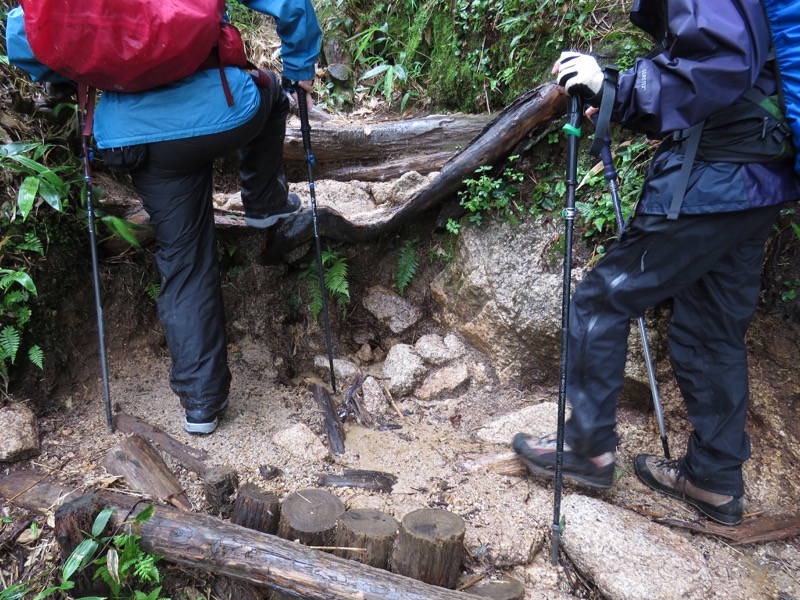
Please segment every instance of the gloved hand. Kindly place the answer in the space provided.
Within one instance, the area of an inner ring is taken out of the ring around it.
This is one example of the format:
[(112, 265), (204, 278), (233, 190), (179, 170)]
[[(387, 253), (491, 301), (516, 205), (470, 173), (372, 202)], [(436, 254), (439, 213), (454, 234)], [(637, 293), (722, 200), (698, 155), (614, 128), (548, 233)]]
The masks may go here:
[(596, 106), (599, 105), (603, 87), (604, 73), (594, 56), (573, 51), (564, 51), (552, 69), (552, 74), (557, 74), (557, 83), (565, 88), (568, 94), (573, 95), (578, 94), (588, 103)]

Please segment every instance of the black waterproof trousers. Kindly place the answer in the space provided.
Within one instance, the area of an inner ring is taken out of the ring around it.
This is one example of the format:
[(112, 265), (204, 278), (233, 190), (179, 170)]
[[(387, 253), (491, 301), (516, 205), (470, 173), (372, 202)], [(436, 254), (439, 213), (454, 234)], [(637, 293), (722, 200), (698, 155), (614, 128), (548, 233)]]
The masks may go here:
[(774, 206), (744, 211), (703, 215), (683, 215), (675, 221), (659, 215), (636, 215), (623, 235), (578, 286), (570, 304), (567, 380), (567, 396), (574, 410), (565, 430), (565, 441), (581, 454), (593, 457), (616, 448), (619, 440), (615, 432), (617, 400), (622, 386), (631, 320), (640, 317), (647, 308), (673, 297), (673, 313), (668, 336), (673, 370), (694, 429), (688, 441), (684, 468), (689, 479), (704, 490), (730, 495), (743, 494), (742, 464), (750, 455), (750, 443), (745, 428), (749, 391), (745, 334), (754, 315), (760, 291), (760, 277), (765, 242), (781, 208)]
[(215, 234), (212, 195), (213, 159), (239, 150), (242, 200), (248, 214), (268, 214), (285, 203), (288, 191), (282, 165), (282, 153), (289, 102), (274, 77), (271, 86), (261, 90), (261, 105), (256, 115), (246, 125), (216, 134), (147, 144), (145, 165), (131, 173), (134, 186), (141, 197), (154, 229), (158, 247), (156, 258), (161, 278), (158, 311), (172, 359), (170, 382), (188, 416), (200, 420), (211, 418), (226, 403), (231, 379), (227, 362), (226, 327)]

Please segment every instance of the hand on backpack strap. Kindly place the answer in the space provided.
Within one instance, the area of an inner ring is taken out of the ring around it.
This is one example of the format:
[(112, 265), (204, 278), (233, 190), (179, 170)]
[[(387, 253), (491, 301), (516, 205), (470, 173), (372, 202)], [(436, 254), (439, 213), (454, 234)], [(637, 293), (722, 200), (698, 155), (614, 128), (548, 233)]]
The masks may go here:
[(565, 88), (568, 94), (572, 95), (579, 94), (587, 103), (597, 106), (599, 104), (603, 86), (604, 74), (602, 69), (594, 56), (572, 51), (564, 51), (552, 69), (552, 74), (557, 74), (557, 83)]

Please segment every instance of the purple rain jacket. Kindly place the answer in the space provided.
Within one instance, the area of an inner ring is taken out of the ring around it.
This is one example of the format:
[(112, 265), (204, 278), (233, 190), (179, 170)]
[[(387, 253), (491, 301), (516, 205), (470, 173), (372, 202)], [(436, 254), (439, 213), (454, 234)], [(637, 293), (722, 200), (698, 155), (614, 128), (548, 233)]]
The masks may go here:
[[(660, 42), (666, 38), (667, 50), (650, 58), (638, 58), (632, 68), (619, 74), (616, 99), (611, 118), (625, 127), (657, 139), (664, 139), (672, 132), (687, 128), (732, 105), (754, 86), (765, 95), (775, 94), (777, 84), (768, 61), (770, 47), (768, 26), (759, 0), (635, 0), (630, 17), (632, 22)], [(793, 169), (793, 161), (743, 164), (702, 161), (696, 158), (683, 200), (680, 214), (702, 214), (733, 211), (779, 204), (800, 199), (800, 176)], [(683, 156), (679, 149), (666, 147), (652, 160), (636, 211), (645, 214), (667, 214)]]

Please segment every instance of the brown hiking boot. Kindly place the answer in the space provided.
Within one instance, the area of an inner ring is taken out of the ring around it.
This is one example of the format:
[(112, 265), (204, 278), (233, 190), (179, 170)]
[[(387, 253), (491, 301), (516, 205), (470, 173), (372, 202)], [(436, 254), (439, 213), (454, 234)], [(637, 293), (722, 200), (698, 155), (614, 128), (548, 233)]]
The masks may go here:
[(654, 455), (638, 455), (634, 462), (635, 471), (640, 480), (652, 489), (684, 501), (698, 509), (702, 513), (714, 521), (726, 525), (737, 525), (742, 522), (743, 506), (743, 497), (720, 494), (701, 489), (688, 480), (682, 473), (680, 467), (681, 461), (664, 459)]
[[(585, 486), (598, 489), (607, 489), (612, 488), (615, 465), (615, 453), (608, 452), (596, 457), (585, 457), (574, 452), (570, 446), (565, 443), (563, 449), (562, 473), (565, 478)], [(539, 438), (518, 432), (513, 439), (512, 447), (532, 473), (551, 478), (555, 477), (557, 439), (555, 434)]]

